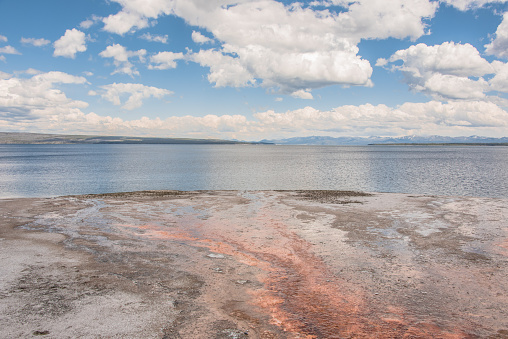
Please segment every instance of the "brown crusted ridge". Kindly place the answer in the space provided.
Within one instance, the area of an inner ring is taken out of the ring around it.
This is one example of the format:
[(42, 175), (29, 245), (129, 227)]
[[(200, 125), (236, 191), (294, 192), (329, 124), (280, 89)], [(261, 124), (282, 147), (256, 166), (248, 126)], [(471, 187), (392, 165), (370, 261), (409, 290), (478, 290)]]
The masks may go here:
[(354, 200), (350, 200), (351, 197), (361, 197), (372, 196), (372, 194), (363, 192), (355, 191), (326, 190), (300, 190), (296, 192), (303, 198), (316, 201), (322, 203), (346, 204), (349, 203), (361, 203), (360, 201)]
[(94, 194), (78, 195), (73, 197), (88, 198), (132, 198), (153, 197), (157, 198), (161, 197), (165, 197), (186, 196), (194, 193), (189, 191), (167, 190), (146, 190), (142, 191), (126, 192), (106, 193)]

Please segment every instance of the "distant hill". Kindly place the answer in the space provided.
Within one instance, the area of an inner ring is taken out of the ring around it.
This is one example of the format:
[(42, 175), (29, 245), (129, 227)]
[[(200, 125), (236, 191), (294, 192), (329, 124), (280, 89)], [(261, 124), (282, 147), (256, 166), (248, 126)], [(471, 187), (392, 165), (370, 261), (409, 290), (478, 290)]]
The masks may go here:
[(371, 145), (375, 144), (378, 145), (401, 144), (407, 145), (422, 144), (499, 144), (508, 143), (508, 137), (498, 138), (493, 138), (476, 136), (462, 137), (430, 136), (415, 136), (393, 137), (340, 137), (313, 136), (309, 137), (298, 137), (285, 139), (263, 140), (261, 142), (273, 143), (283, 145)]
[(508, 145), (508, 137), (498, 138), (492, 138), (476, 136), (462, 137), (428, 136), (381, 137), (333, 137), (321, 136), (299, 137), (284, 139), (262, 140), (258, 142), (248, 142), (232, 140), (214, 139), (169, 138), (134, 137), (120, 136), (67, 135), (30, 133), (0, 132), (0, 144), (268, 144), (291, 145), (383, 145), (397, 144), (400, 145), (431, 144), (490, 145), (500, 145), (504, 144)]
[(218, 139), (201, 139), (179, 138), (159, 138), (137, 137), (113, 136), (68, 135), (50, 134), (26, 133), (20, 133), (0, 132), (0, 144), (252, 144), (248, 142), (234, 141)]

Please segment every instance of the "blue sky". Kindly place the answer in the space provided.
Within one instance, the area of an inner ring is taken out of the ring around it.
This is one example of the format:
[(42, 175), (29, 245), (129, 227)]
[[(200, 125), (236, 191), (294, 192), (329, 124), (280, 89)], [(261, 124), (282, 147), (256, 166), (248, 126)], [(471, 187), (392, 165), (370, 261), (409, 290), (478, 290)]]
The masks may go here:
[(265, 0), (45, 0), (1, 0), (0, 5), (0, 131), (213, 138), (252, 140), (316, 135), (339, 136), (465, 135), (508, 136), (508, 13), (508, 1), (470, 0), (431, 1), (427, 0), (323, 0), (302, 2)]

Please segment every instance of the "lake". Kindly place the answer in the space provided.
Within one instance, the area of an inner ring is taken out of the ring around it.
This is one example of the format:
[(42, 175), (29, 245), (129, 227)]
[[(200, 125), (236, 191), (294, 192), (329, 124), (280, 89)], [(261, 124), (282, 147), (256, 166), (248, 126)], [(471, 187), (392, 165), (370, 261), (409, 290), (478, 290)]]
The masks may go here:
[(357, 190), (371, 192), (397, 192), (401, 193), (495, 197), (508, 197), (508, 147), (470, 146), (302, 146), (248, 145), (97, 145), (0, 145), (0, 198), (25, 197), (47, 197), (63, 195), (166, 189), (173, 190), (283, 190), (306, 189)]

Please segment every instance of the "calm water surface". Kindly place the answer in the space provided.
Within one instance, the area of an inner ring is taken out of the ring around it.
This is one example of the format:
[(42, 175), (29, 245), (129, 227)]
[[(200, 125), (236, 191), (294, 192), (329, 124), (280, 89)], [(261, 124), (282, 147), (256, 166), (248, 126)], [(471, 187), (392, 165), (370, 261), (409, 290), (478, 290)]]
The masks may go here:
[(286, 146), (264, 145), (0, 145), (0, 198), (19, 197), (41, 197), (62, 195), (162, 189), (187, 190), (232, 189), (236, 190), (313, 189), (359, 190), (373, 192), (399, 192), (403, 193), (497, 197), (508, 197), (508, 147), (388, 146)]

